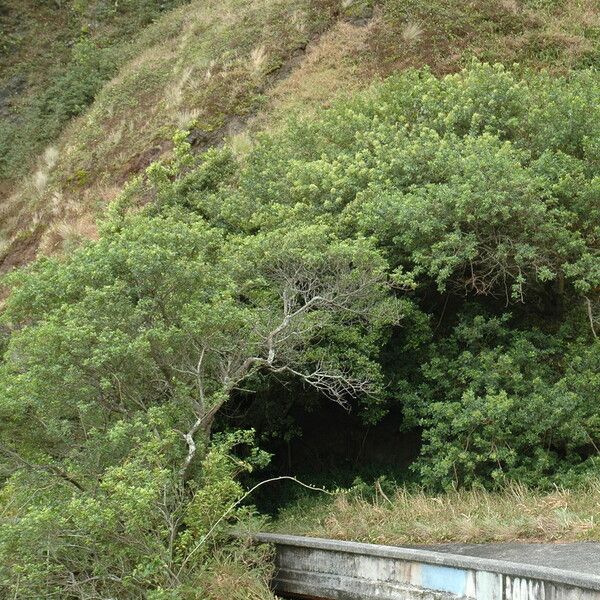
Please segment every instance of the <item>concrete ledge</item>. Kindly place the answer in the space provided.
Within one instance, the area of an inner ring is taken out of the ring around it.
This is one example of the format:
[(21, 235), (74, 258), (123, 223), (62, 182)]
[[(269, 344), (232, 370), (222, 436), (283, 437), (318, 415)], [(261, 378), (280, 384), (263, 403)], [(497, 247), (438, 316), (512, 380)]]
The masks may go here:
[(273, 584), (278, 593), (293, 597), (324, 598), (336, 600), (456, 600), (600, 600), (600, 577), (561, 569), (419, 549), (404, 548), (325, 539), (273, 534), (260, 534), (254, 537), (257, 542), (275, 544), (277, 573)]

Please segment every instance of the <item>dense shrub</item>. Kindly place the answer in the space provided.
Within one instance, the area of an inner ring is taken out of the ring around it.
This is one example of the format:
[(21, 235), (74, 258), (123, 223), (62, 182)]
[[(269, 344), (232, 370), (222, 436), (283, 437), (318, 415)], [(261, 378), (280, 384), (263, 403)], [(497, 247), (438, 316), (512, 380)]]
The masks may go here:
[(271, 232), (245, 239), (229, 237), (194, 214), (165, 206), (159, 216), (143, 213), (107, 222), (102, 238), (65, 260), (44, 260), (8, 279), (14, 288), (3, 315), (3, 322), (12, 333), (0, 364), (0, 453), (3, 459), (3, 530), (0, 536), (0, 594), (72, 598), (95, 596), (126, 598), (219, 598), (219, 560), (227, 564), (233, 555), (259, 570), (241, 575), (255, 579), (256, 598), (268, 593), (260, 579), (262, 556), (243, 551), (239, 543), (227, 544), (223, 528), (248, 517), (248, 510), (231, 510), (244, 493), (236, 477), (266, 463), (268, 456), (252, 447), (252, 436), (242, 431), (211, 433), (216, 415), (240, 386), (260, 392), (269, 376), (298, 380), (341, 404), (360, 396), (374, 419), (382, 396), (382, 376), (375, 358), (390, 323), (396, 321), (401, 306), (391, 298), (385, 279), (386, 263), (366, 240), (337, 240), (324, 226), (309, 226), (292, 231)]
[(364, 96), (327, 111), (318, 122), (293, 124), (285, 134), (265, 141), (250, 157), (250, 165), (242, 176), (242, 190), (265, 205), (259, 217), (264, 227), (281, 218), (283, 209), (294, 220), (301, 214), (336, 222), (344, 235), (366, 235), (374, 237), (390, 257), (393, 265), (420, 282), (434, 282), (440, 291), (447, 289), (457, 293), (501, 296), (509, 301), (522, 300), (528, 292), (538, 293), (552, 280), (562, 287), (566, 274), (572, 285), (587, 289), (598, 285), (597, 274), (584, 268), (595, 255), (600, 208), (596, 151), (600, 132), (598, 124), (598, 80), (592, 73), (582, 73), (563, 80), (541, 75), (521, 79), (499, 66), (477, 65), (463, 73), (438, 79), (426, 72), (416, 72), (393, 79)]
[(508, 479), (517, 479), (531, 485), (542, 485), (552, 480), (552, 475), (563, 475), (571, 469), (580, 470), (588, 458), (590, 471), (595, 469), (596, 443), (600, 434), (598, 396), (600, 349), (598, 343), (591, 346), (556, 335), (544, 334), (534, 328), (526, 331), (510, 328), (509, 318), (486, 318), (479, 316), (460, 321), (452, 334), (435, 348), (433, 359), (422, 367), (427, 384), (416, 394), (419, 404), (415, 409), (422, 418), (425, 444), (422, 458), (417, 466), (424, 482), (429, 485), (440, 484), (504, 483)]
[(227, 591), (228, 564), (234, 556), (239, 563), (236, 579), (256, 598), (272, 598), (267, 586), (270, 567), (267, 549), (250, 549), (244, 540), (231, 540), (226, 530), (233, 524), (247, 521), (253, 515), (248, 509), (233, 507), (244, 492), (235, 478), (242, 472), (264, 464), (268, 457), (258, 451), (250, 451), (244, 461), (234, 459), (230, 453), (235, 446), (253, 444), (251, 431), (216, 438), (202, 460), (203, 476), (193, 487), (183, 488), (170, 468), (168, 457), (176, 452), (177, 438), (172, 429), (169, 411), (159, 409), (131, 422), (118, 421), (104, 435), (95, 429), (90, 431), (89, 449), (96, 446), (100, 460), (111, 455), (112, 465), (103, 472), (102, 482), (91, 490), (86, 480), (76, 494), (71, 485), (43, 467), (14, 475), (4, 484), (1, 501), (6, 508), (0, 539), (0, 594), (5, 597), (67, 598), (100, 597), (167, 599), (224, 598), (248, 598), (242, 590)]
[[(436, 325), (435, 343), (424, 333), (421, 340), (422, 356), (431, 356), (421, 373), (398, 385), (410, 422), (424, 427), (423, 459), (416, 465), (427, 485), (491, 484), (509, 476), (536, 485), (561, 477), (597, 452), (598, 343), (591, 310), (598, 305), (600, 286), (600, 174), (598, 161), (600, 84), (596, 73), (581, 73), (564, 78), (527, 74), (522, 77), (500, 67), (476, 64), (464, 72), (439, 79), (424, 71), (393, 78), (367, 94), (326, 111), (318, 122), (297, 121), (282, 135), (266, 139), (253, 151), (240, 178), (241, 195), (261, 203), (245, 223), (268, 228), (275, 223), (312, 219), (331, 223), (343, 237), (365, 236), (374, 240), (388, 258), (396, 283), (407, 288)], [(473, 303), (491, 316), (473, 318)], [(512, 304), (512, 319), (500, 317)], [(395, 370), (405, 379), (401, 365)]]
[[(227, 150), (210, 153), (198, 168), (182, 147), (178, 163), (155, 181), (157, 206), (181, 206), (201, 214), (224, 231), (251, 236), (255, 231), (298, 227), (300, 223), (324, 223), (343, 238), (370, 238), (389, 260), (391, 281), (416, 303), (406, 313), (403, 351), (387, 346), (381, 359), (391, 380), (387, 393), (405, 406), (406, 426), (423, 427), (423, 457), (415, 467), (428, 485), (477, 484), (492, 485), (509, 477), (540, 486), (554, 480), (569, 481), (595, 452), (599, 440), (596, 425), (599, 282), (600, 171), (597, 159), (600, 87), (597, 75), (586, 71), (566, 78), (512, 73), (499, 66), (475, 64), (462, 73), (438, 79), (425, 71), (394, 78), (364, 94), (325, 111), (318, 120), (294, 120), (283, 133), (263, 137), (235, 173), (233, 156)], [(220, 187), (207, 174), (212, 172), (222, 177)], [(422, 326), (427, 314), (435, 328)]]
[[(598, 349), (597, 312), (600, 284), (600, 174), (598, 162), (600, 86), (596, 73), (584, 72), (565, 78), (511, 73), (502, 67), (477, 64), (461, 73), (438, 79), (426, 71), (405, 74), (324, 112), (317, 121), (295, 120), (283, 133), (262, 138), (247, 158), (235, 182), (215, 192), (193, 187), (194, 177), (203, 177), (201, 169), (188, 175), (179, 202), (194, 200), (194, 208), (224, 229), (246, 233), (306, 222), (325, 222), (343, 238), (371, 238), (390, 263), (390, 278), (437, 324), (433, 344), (429, 329), (416, 329), (410, 344), (427, 363), (420, 374), (407, 374), (401, 363), (390, 373), (411, 423), (424, 427), (423, 458), (417, 467), (428, 484), (475, 483), (492, 484), (500, 478), (517, 477), (535, 485), (562, 477), (594, 453), (598, 442), (595, 420), (598, 380), (594, 375)], [(475, 342), (494, 322), (502, 335)], [(473, 305), (489, 315), (474, 319)], [(394, 360), (413, 362), (387, 348)], [(500, 317), (511, 305), (512, 319)]]
[(600, 208), (600, 82), (593, 72), (556, 80), (546, 75), (517, 75), (497, 66), (476, 64), (462, 73), (438, 79), (426, 71), (407, 73), (326, 111), (315, 121), (295, 120), (285, 131), (260, 138), (248, 156), (238, 160), (228, 148), (194, 156), (183, 132), (176, 137), (173, 160), (150, 167), (113, 206), (99, 239), (64, 259), (43, 260), (5, 280), (11, 290), (1, 321), (8, 334), (0, 367), (0, 438), (4, 483), (0, 499), (7, 521), (0, 538), (0, 556), (7, 593), (58, 593), (65, 597), (169, 598), (186, 596), (193, 585), (206, 598), (212, 593), (198, 577), (211, 572), (211, 559), (202, 549), (220, 518), (243, 492), (235, 476), (267, 461), (263, 453), (253, 448), (250, 434), (229, 431), (223, 409), (237, 393), (262, 394), (272, 381), (291, 382), (347, 407), (361, 407), (365, 418), (375, 422), (392, 402), (403, 406), (405, 427), (420, 427), (424, 444), (415, 470), (429, 487), (490, 486), (515, 478), (535, 486), (574, 481), (593, 465), (600, 442), (597, 402), (600, 392), (598, 331)]

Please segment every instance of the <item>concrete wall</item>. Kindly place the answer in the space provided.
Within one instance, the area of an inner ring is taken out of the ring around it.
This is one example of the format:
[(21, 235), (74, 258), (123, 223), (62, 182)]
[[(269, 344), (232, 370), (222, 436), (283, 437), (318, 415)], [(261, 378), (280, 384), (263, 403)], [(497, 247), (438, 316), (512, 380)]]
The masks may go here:
[(290, 597), (321, 598), (339, 600), (600, 600), (600, 577), (575, 573), (558, 569), (422, 550), (273, 534), (259, 534), (256, 541), (275, 544), (277, 572), (274, 581), (275, 590)]

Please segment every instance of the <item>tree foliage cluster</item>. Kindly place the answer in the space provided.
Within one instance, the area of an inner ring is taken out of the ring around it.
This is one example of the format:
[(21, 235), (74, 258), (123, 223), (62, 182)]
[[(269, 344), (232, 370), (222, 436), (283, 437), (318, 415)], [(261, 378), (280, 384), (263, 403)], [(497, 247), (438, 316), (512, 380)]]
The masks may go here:
[(461, 73), (439, 79), (425, 71), (408, 72), (322, 113), (317, 120), (295, 119), (283, 132), (261, 136), (247, 156), (237, 157), (226, 147), (194, 156), (183, 132), (177, 136), (173, 160), (152, 165), (112, 207), (98, 239), (65, 259), (45, 259), (5, 279), (10, 291), (2, 317), (0, 380), (0, 447), (2, 471), (0, 551), (0, 591), (8, 597), (210, 598), (216, 584), (210, 575), (223, 547), (252, 562), (240, 544), (226, 542), (226, 527), (250, 513), (236, 504), (244, 493), (236, 477), (268, 462), (248, 431), (231, 431), (218, 417), (236, 394), (260, 394), (274, 382), (295, 382), (375, 422), (394, 404), (403, 407), (401, 427), (422, 429), (422, 455), (413, 468), (420, 481), (433, 488), (498, 484), (512, 478), (542, 487), (554, 482), (573, 483), (594, 468), (600, 437), (597, 403), (600, 389), (599, 297), (600, 285), (600, 81), (592, 71), (561, 78), (512, 72), (500, 67), (476, 63)]
[[(281, 136), (266, 138), (252, 153), (235, 187), (239, 196), (235, 206), (249, 208), (243, 219), (229, 208), (226, 199), (199, 204), (209, 217), (246, 231), (302, 221), (328, 223), (343, 239), (371, 239), (387, 261), (397, 295), (414, 305), (397, 343), (381, 349), (387, 363), (390, 400), (404, 405), (407, 426), (423, 427), (422, 457), (415, 468), (424, 483), (434, 486), (490, 483), (515, 477), (537, 485), (559, 480), (571, 482), (585, 465), (594, 469), (597, 446), (598, 350), (600, 195), (598, 163), (598, 81), (596, 73), (584, 72), (565, 78), (517, 75), (498, 66), (476, 65), (460, 74), (438, 79), (423, 71), (392, 79), (365, 95), (330, 110), (317, 122), (296, 122)], [(419, 313), (429, 320), (425, 329)]]

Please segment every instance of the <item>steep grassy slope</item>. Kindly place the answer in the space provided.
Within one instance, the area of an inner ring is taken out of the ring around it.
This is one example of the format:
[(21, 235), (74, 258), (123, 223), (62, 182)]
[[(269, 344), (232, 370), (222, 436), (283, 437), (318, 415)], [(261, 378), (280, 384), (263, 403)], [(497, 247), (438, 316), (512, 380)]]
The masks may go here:
[(14, 180), (26, 172), (45, 145), (56, 138), (71, 118), (80, 114), (89, 106), (100, 89), (137, 50), (131, 42), (138, 32), (173, 8), (186, 2), (186, 0), (128, 0), (124, 2), (106, 2), (102, 0), (6, 0), (0, 9), (0, 102), (3, 120), (0, 124), (0, 178)]
[[(106, 17), (98, 8), (112, 3), (83, 2), (76, 5), (88, 8), (65, 15), (51, 2), (9, 2), (2, 24), (8, 34), (2, 60), (4, 86), (13, 86), (8, 115), (20, 107), (19, 120), (4, 125), (11, 133), (3, 187), (4, 197), (0, 209), (0, 271), (30, 261), (36, 254), (59, 251), (80, 239), (94, 235), (96, 217), (130, 177), (170, 151), (172, 134), (178, 128), (193, 128), (192, 139), (201, 149), (227, 138), (242, 152), (256, 131), (276, 127), (295, 111), (304, 113), (399, 70), (427, 65), (436, 73), (454, 72), (472, 58), (563, 71), (599, 64), (600, 9), (594, 0), (432, 0), (255, 0), (197, 1), (167, 10), (180, 2), (158, 3), (146, 0), (148, 11), (132, 0)], [(21, 90), (17, 64), (33, 84)]]
[[(233, 114), (244, 114), (257, 107), (267, 78), (293, 51), (305, 46), (310, 37), (327, 25), (331, 10), (313, 2), (269, 2), (249, 3), (232, 0), (228, 2), (196, 2), (169, 13), (145, 29), (123, 50), (131, 58), (95, 97), (95, 102), (86, 113), (69, 124), (56, 143), (42, 155), (32, 176), (26, 178), (3, 204), (2, 227), (5, 244), (13, 242), (8, 259), (11, 264), (32, 258), (32, 250), (41, 242), (43, 249), (51, 250), (57, 239), (68, 239), (75, 235), (90, 235), (93, 230), (91, 215), (118, 191), (131, 172), (139, 171), (168, 149), (170, 139), (176, 128), (196, 123), (207, 131), (217, 129)], [(49, 219), (55, 226), (43, 241), (40, 234), (47, 229)]]

